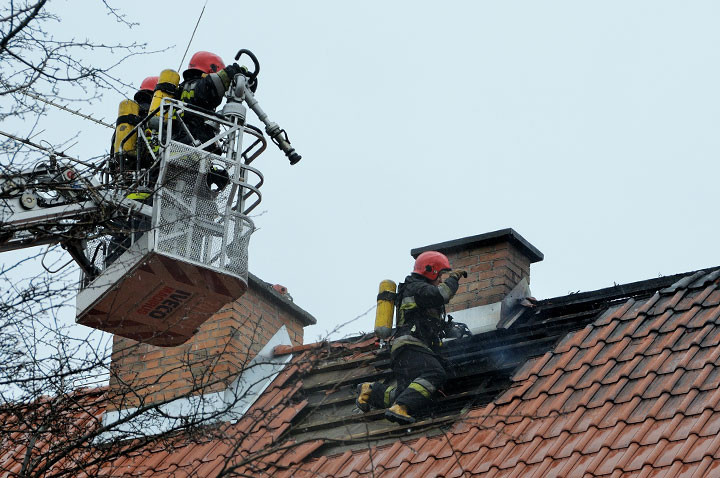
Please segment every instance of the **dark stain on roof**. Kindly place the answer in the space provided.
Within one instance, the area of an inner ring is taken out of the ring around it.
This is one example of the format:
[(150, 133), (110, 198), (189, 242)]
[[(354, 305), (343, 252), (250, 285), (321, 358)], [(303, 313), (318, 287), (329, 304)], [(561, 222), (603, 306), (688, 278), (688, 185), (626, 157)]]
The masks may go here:
[[(440, 434), (464, 415), (468, 410), (486, 405), (511, 387), (513, 373), (530, 359), (548, 353), (567, 334), (587, 326), (629, 300), (637, 301), (649, 298), (660, 289), (668, 288), (679, 280), (688, 280), (691, 276), (680, 274), (541, 301), (533, 308), (528, 308), (510, 329), (500, 330), (448, 342), (440, 350), (450, 366), (450, 378), (430, 411), (411, 427), (392, 424), (384, 419), (382, 409), (364, 414), (355, 408), (355, 389), (358, 383), (393, 378), (388, 348), (380, 349), (372, 334), (329, 344), (306, 345), (301, 347), (318, 355), (317, 362), (298, 378), (303, 383), (296, 399), (307, 401), (307, 405), (295, 418), (286, 438), (299, 441), (324, 438), (328, 443), (314, 452), (318, 455), (330, 454), (367, 447), (369, 439), (376, 446), (401, 438), (405, 440)], [(692, 275), (693, 281), (698, 281), (700, 272)], [(313, 360), (304, 355), (301, 360)]]

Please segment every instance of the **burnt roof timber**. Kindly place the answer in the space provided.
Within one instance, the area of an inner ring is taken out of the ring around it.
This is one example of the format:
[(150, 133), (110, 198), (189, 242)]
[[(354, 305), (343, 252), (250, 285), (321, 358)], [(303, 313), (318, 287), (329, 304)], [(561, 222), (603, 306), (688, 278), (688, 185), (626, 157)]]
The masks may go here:
[(572, 305), (583, 304), (590, 302), (604, 302), (646, 296), (651, 295), (671, 285), (687, 276), (695, 274), (698, 272), (710, 272), (720, 268), (720, 266), (701, 270), (677, 274), (624, 284), (620, 284), (592, 291), (581, 292), (539, 301), (537, 307), (545, 309), (556, 307), (566, 307)]
[[(478, 347), (480, 341), (470, 338), (453, 342), (455, 346), (444, 350), (443, 354), (455, 365), (464, 365), (459, 371), (451, 372), (451, 380), (455, 381), (473, 378), (477, 381), (482, 381), (488, 377), (495, 377), (494, 382), (505, 382), (515, 369), (523, 364), (528, 358), (544, 353), (551, 343), (555, 343), (567, 333), (568, 325), (543, 327), (542, 333), (531, 333), (529, 337), (523, 330), (497, 331), (497, 336), (489, 341), (498, 345), (488, 347), (488, 337), (484, 337), (485, 347)], [(379, 380), (390, 376), (390, 359), (378, 357), (373, 367), (363, 367), (362, 371), (338, 369), (337, 365), (332, 367), (333, 373), (322, 373), (324, 381), (304, 384), (304, 392), (309, 396), (322, 390), (329, 385), (344, 387), (340, 395), (331, 400), (322, 400), (308, 405), (305, 416), (312, 415), (313, 410), (350, 404), (354, 402), (353, 386), (348, 384)], [(496, 386), (474, 387), (472, 392), (455, 393), (437, 401), (437, 410), (447, 409), (448, 405), (472, 397), (475, 404), (485, 404), (505, 388)], [(332, 428), (339, 425), (373, 419), (373, 414), (355, 416), (341, 416), (334, 420), (323, 419), (305, 426), (300, 426), (299, 430), (307, 431)], [(590, 319), (606, 309), (593, 309), (591, 314), (587, 314)], [(367, 357), (357, 361), (368, 365)], [(457, 411), (461, 406), (453, 407)], [(347, 366), (354, 365), (348, 361)], [(382, 356), (388, 356), (386, 351)], [(579, 314), (572, 314), (574, 318)]]
[(337, 386), (346, 383), (357, 383), (361, 381), (365, 381), (370, 377), (374, 377), (379, 375), (375, 368), (371, 366), (368, 366), (357, 369), (344, 370), (344, 369), (327, 372), (323, 372), (319, 374), (310, 374), (304, 378), (302, 387), (306, 392), (317, 389), (323, 389), (330, 385)]
[[(418, 434), (429, 431), (443, 425), (449, 424), (458, 419), (455, 414), (441, 417), (433, 417), (408, 425), (395, 425), (388, 422), (375, 421), (369, 423), (361, 433), (353, 433), (350, 429), (333, 430), (323, 437), (327, 442), (325, 446), (318, 449), (313, 456), (330, 455), (341, 452), (354, 447), (345, 445), (360, 444), (364, 447), (376, 440), (405, 438), (410, 439), (417, 438)], [(313, 439), (312, 435), (308, 436), (298, 435), (298, 442), (309, 439)], [(363, 421), (351, 425), (362, 431)]]

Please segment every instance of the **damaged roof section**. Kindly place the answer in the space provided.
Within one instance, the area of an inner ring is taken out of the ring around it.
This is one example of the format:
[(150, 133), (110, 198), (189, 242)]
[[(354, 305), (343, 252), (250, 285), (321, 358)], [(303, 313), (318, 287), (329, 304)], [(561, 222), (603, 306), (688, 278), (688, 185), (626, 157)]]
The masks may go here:
[(277, 353), (304, 352), (293, 360), (312, 362), (302, 377), (298, 377), (302, 384), (295, 399), (308, 402), (294, 420), (287, 438), (299, 441), (323, 439), (327, 442), (321, 452), (326, 454), (366, 447), (369, 440), (378, 445), (395, 441), (399, 437), (410, 439), (441, 433), (471, 409), (486, 405), (512, 386), (512, 373), (530, 359), (547, 353), (568, 333), (585, 327), (603, 314), (628, 300), (642, 300), (650, 297), (659, 290), (670, 286), (685, 275), (678, 275), (618, 286), (582, 294), (575, 294), (543, 301), (525, 311), (509, 328), (448, 342), (440, 350), (450, 366), (450, 378), (434, 407), (413, 426), (396, 425), (384, 419), (382, 410), (360, 413), (355, 406), (355, 387), (361, 382), (392, 379), (389, 350), (379, 348), (375, 338), (369, 335), (342, 342), (310, 344), (291, 349), (276, 350)]
[(303, 370), (295, 397), (305, 403), (282, 438), (313, 445), (307, 456), (288, 468), (270, 466), (266, 471), (272, 476), (401, 476), (405, 474), (448, 477), (484, 473), (494, 476), (653, 476), (712, 476), (720, 471), (720, 438), (720, 347), (720, 270), (714, 269), (635, 283), (547, 300), (530, 309), (509, 329), (447, 343), (442, 355), (459, 365), (433, 412), (412, 426), (396, 426), (380, 418), (382, 411), (360, 414), (354, 410), (352, 387), (358, 382), (390, 377), (388, 352), (372, 349), (373, 340), (366, 336), (341, 348), (334, 344), (304, 352), (293, 359), (305, 361), (323, 351), (327, 357)]

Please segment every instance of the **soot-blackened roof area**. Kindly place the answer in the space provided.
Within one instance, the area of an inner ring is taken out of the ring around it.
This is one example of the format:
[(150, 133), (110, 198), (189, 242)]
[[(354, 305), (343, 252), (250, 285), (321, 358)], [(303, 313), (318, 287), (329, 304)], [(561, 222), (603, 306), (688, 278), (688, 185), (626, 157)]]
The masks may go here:
[(392, 381), (389, 349), (380, 347), (378, 341), (371, 335), (325, 344), (312, 344), (282, 350), (278, 352), (306, 351), (293, 359), (296, 364), (308, 363), (313, 364), (296, 376), (301, 385), (294, 398), (305, 406), (292, 420), (292, 427), (285, 437), (301, 442), (316, 439), (325, 440), (325, 444), (316, 451), (315, 455), (324, 455), (365, 448), (371, 443), (377, 445), (445, 433), (471, 410), (486, 405), (507, 391), (513, 385), (512, 374), (531, 359), (550, 352), (560, 340), (571, 332), (591, 326), (595, 320), (629, 301), (641, 301), (685, 278), (687, 274), (666, 277), (540, 301), (533, 307), (529, 307), (509, 328), (446, 342), (440, 350), (450, 369), (450, 377), (431, 409), (412, 426), (394, 424), (384, 419), (382, 409), (363, 414), (355, 406), (355, 392), (357, 383), (380, 380)]

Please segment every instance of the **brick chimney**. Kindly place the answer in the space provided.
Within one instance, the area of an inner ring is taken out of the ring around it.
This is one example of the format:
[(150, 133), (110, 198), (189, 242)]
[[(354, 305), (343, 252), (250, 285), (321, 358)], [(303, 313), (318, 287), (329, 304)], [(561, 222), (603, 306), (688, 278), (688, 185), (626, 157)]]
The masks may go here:
[(459, 311), (500, 302), (525, 278), (529, 285), (530, 271), (530, 264), (543, 260), (543, 254), (514, 230), (509, 228), (491, 232), (412, 249), (410, 254), (415, 258), (424, 251), (436, 251), (444, 253), (448, 258), (453, 268), (464, 269), (468, 272), (468, 278), (460, 280), (460, 288), (447, 307), (448, 312)]
[(124, 410), (140, 406), (145, 406), (187, 395), (212, 393), (226, 389), (242, 370), (281, 328), (285, 326), (292, 345), (301, 345), (303, 341), (303, 327), (316, 323), (315, 319), (293, 302), (287, 293), (281, 294), (272, 286), (249, 273), (248, 289), (240, 299), (228, 305), (202, 325), (196, 334), (187, 343), (174, 347), (159, 347), (141, 343), (118, 336), (114, 337), (111, 367), (110, 390), (115, 405), (111, 409)]

